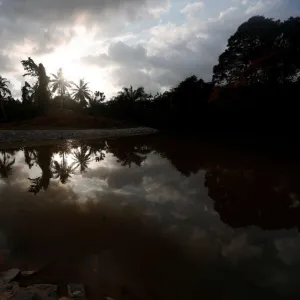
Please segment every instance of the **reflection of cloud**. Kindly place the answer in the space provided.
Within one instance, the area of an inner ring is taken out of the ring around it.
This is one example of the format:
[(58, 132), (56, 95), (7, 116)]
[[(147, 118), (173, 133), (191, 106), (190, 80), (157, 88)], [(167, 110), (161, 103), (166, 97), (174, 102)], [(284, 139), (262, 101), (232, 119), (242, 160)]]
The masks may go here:
[(291, 237), (276, 239), (274, 242), (275, 246), (278, 251), (278, 257), (285, 263), (289, 265), (293, 264), (300, 261), (300, 240), (298, 235), (297, 237), (293, 238), (289, 238)]
[(246, 234), (242, 234), (232, 239), (229, 244), (223, 246), (222, 249), (222, 255), (227, 258), (231, 261), (235, 263), (239, 262), (239, 260), (243, 259), (247, 259), (260, 256), (262, 251), (259, 247), (253, 245), (249, 245), (247, 240), (248, 240), (247, 236)]
[[(158, 271), (159, 267), (152, 269), (151, 264), (161, 263), (168, 268), (179, 270), (175, 251), (180, 257), (179, 264), (187, 258), (198, 271), (193, 275), (185, 268), (183, 275), (189, 274), (191, 280), (204, 276), (203, 282), (215, 282), (217, 276), (223, 276), (235, 283), (260, 285), (260, 279), (270, 287), (289, 278), (287, 273), (293, 268), (299, 273), (293, 265), (298, 262), (300, 250), (296, 239), (286, 238), (287, 232), (280, 231), (266, 232), (250, 227), (236, 230), (221, 222), (214, 209), (214, 202), (207, 196), (208, 190), (204, 187), (205, 173), (202, 168), (217, 165), (222, 166), (222, 160), (226, 158), (222, 148), (222, 155), (211, 156), (206, 153), (193, 157), (196, 166), (201, 166), (202, 170), (197, 172), (197, 168), (183, 176), (178, 170), (190, 170), (185, 164), (176, 164), (180, 159), (189, 153), (178, 147), (179, 157), (172, 148), (172, 158), (166, 150), (162, 156), (153, 151), (139, 168), (134, 162), (131, 167), (122, 167), (121, 162), (116, 161), (121, 157), (128, 158), (126, 149), (134, 149), (138, 154), (138, 147), (127, 147), (126, 141), (115, 145), (115, 155), (107, 153), (106, 158), (100, 162), (92, 162), (86, 173), (73, 175), (68, 184), (64, 185), (52, 179), (46, 192), (42, 191), (35, 197), (27, 191), (28, 177), (34, 168), (22, 167), (22, 154), (19, 158), (10, 179), (10, 185), (0, 185), (0, 228), (10, 247), (21, 252), (25, 249), (30, 253), (43, 255), (47, 252), (76, 252), (81, 247), (87, 252), (96, 252), (105, 248), (114, 252), (121, 261), (125, 260), (129, 271), (132, 264), (138, 269)], [(230, 159), (226, 173), (230, 173), (232, 163)], [(163, 260), (170, 252), (173, 256), (171, 260)], [(258, 279), (255, 273), (258, 270), (264, 272)]]

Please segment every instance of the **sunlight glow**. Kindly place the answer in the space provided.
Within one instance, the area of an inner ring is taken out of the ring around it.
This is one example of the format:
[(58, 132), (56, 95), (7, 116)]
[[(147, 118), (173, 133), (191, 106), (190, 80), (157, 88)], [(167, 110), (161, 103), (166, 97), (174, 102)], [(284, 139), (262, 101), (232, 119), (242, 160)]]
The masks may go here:
[(78, 83), (81, 78), (84, 78), (89, 84), (89, 88), (93, 91), (99, 90), (105, 91), (108, 96), (115, 90), (110, 78), (107, 75), (107, 70), (102, 70), (97, 66), (88, 66), (82, 63), (81, 58), (86, 56), (86, 53), (90, 53), (90, 49), (97, 47), (98, 51), (104, 51), (95, 41), (95, 34), (92, 30), (88, 34), (86, 27), (82, 26), (76, 26), (73, 28), (76, 35), (68, 43), (57, 47), (55, 51), (45, 56), (41, 59), (44, 63), (48, 74), (56, 74), (59, 68), (62, 68), (66, 79)]

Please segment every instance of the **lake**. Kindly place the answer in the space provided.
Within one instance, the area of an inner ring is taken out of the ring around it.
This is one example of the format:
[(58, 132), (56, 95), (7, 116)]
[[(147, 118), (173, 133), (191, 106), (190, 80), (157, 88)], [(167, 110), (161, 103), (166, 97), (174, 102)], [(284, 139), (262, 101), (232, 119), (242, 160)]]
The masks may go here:
[(4, 146), (0, 153), (0, 270), (16, 267), (25, 270), (39, 270), (36, 274), (22, 280), (22, 284), (37, 283), (59, 283), (63, 295), (65, 285), (71, 282), (84, 283), (89, 299), (100, 299), (106, 295), (119, 299), (232, 299), (298, 299), (300, 291), (300, 210), (299, 151), (284, 144), (258, 142), (241, 144), (157, 135), (88, 141), (45, 142), (36, 144)]

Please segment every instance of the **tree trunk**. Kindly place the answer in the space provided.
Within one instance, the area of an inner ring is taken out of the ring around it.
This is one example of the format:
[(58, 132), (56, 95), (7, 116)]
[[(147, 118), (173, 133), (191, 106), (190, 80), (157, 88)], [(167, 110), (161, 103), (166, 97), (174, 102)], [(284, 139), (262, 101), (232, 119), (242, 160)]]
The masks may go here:
[(3, 103), (3, 101), (2, 96), (0, 100), (1, 107), (1, 111), (4, 119), (6, 119), (6, 115)]
[(60, 90), (61, 100), (61, 110), (63, 110), (64, 106), (64, 95), (62, 86)]

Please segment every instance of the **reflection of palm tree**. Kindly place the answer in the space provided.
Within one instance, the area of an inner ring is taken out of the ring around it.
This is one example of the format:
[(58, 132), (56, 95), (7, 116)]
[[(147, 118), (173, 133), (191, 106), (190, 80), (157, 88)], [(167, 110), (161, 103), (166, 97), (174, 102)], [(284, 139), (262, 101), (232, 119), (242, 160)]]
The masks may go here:
[(51, 74), (54, 78), (55, 79), (51, 80), (52, 86), (52, 91), (54, 94), (57, 90), (58, 91), (61, 97), (61, 109), (63, 109), (64, 103), (64, 97), (67, 91), (67, 87), (68, 89), (71, 85), (71, 83), (65, 79), (62, 69), (60, 68), (55, 76), (55, 74)]
[(0, 159), (0, 174), (2, 178), (8, 178), (12, 171), (12, 167), (15, 162), (15, 161), (14, 157), (11, 161), (11, 158), (6, 151), (2, 151), (3, 156)]
[(62, 160), (60, 164), (56, 161), (54, 161), (53, 166), (53, 176), (55, 179), (59, 179), (63, 185), (64, 184), (67, 183), (72, 174), (74, 174), (74, 171), (75, 169), (73, 165), (74, 164), (68, 165), (68, 163), (65, 159), (65, 155), (63, 152), (62, 159)]
[(108, 145), (106, 141), (102, 141), (101, 143), (97, 142), (96, 144), (91, 144), (90, 149), (90, 153), (93, 154), (94, 158), (95, 158), (96, 162), (99, 162), (105, 159), (106, 155), (105, 151), (108, 149)]
[(131, 167), (133, 163), (138, 166), (141, 166), (143, 162), (147, 159), (147, 154), (151, 152), (147, 147), (137, 147), (133, 144), (127, 142), (127, 144), (122, 141), (114, 140), (112, 140), (107, 146), (107, 150), (113, 154), (118, 159), (117, 162), (121, 163), (122, 166), (127, 166)]
[(76, 149), (73, 153), (73, 157), (75, 161), (74, 167), (76, 168), (80, 167), (80, 172), (83, 173), (88, 167), (88, 165), (92, 160), (91, 156), (92, 154), (88, 146), (84, 145), (85, 146), (80, 147), (80, 149)]

